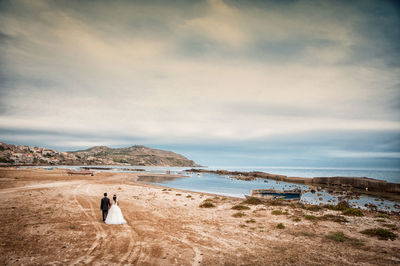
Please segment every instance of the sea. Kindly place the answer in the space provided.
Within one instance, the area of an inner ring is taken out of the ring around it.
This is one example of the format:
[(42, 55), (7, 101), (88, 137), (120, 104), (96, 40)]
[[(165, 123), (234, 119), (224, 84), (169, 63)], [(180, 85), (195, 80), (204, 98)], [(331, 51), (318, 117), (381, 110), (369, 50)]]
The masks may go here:
[[(174, 179), (169, 178), (165, 180), (140, 178), (140, 182), (158, 185), (166, 187), (192, 191), (244, 198), (246, 195), (250, 195), (252, 189), (258, 189), (262, 188), (283, 190), (294, 189), (310, 190), (310, 186), (277, 181), (273, 180), (259, 179), (248, 181), (238, 180), (228, 175), (220, 175), (209, 173), (203, 173), (187, 172), (193, 167), (167, 167), (145, 166), (93, 166), (94, 171), (129, 172), (136, 169), (141, 169), (148, 173), (159, 174), (163, 174), (170, 173), (178, 176)], [(232, 171), (239, 171), (243, 172), (258, 171), (289, 176), (312, 178), (313, 177), (348, 176), (349, 177), (367, 177), (395, 183), (400, 183), (400, 169), (357, 168), (323, 168), (301, 167), (240, 167), (214, 166), (205, 169), (215, 170), (222, 169)], [(400, 202), (393, 201), (381, 198), (365, 195), (359, 195), (361, 196), (348, 200), (351, 206), (366, 209), (366, 205), (372, 203), (377, 206), (378, 210), (389, 212), (392, 211), (400, 211), (399, 206)], [(335, 195), (321, 189), (318, 193), (307, 192), (301, 195), (301, 202), (309, 204), (336, 204), (342, 199), (340, 195)], [(78, 170), (85, 166), (55, 166), (58, 168), (68, 168)], [(51, 169), (55, 167), (43, 167), (41, 168)]]

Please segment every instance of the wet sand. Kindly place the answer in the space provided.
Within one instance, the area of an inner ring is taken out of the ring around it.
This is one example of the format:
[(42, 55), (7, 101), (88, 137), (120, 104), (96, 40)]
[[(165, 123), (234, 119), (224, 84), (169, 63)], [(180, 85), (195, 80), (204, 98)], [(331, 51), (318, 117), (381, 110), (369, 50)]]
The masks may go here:
[[(313, 211), (292, 206), (248, 205), (251, 210), (243, 210), (244, 216), (238, 218), (232, 217), (238, 210), (231, 210), (232, 206), (242, 203), (242, 199), (171, 189), (140, 183), (133, 181), (146, 173), (97, 173), (93, 176), (67, 175), (67, 171), (60, 169), (49, 170), (39, 169), (0, 169), (0, 244), (0, 265), (53, 264), (59, 265), (72, 264), (119, 265), (124, 264), (149, 265), (262, 265), (278, 264), (315, 265), (327, 264), (334, 265), (349, 265), (372, 264), (387, 265), (400, 263), (400, 240), (382, 240), (359, 233), (364, 229), (382, 227), (383, 223), (395, 226), (394, 233), (399, 234), (400, 221), (398, 216), (391, 215), (387, 218), (376, 218), (377, 213), (366, 212), (364, 217), (344, 217), (350, 222), (316, 221), (306, 219), (307, 215), (320, 216), (327, 214), (341, 215), (339, 211), (325, 210)], [(121, 209), (128, 223), (124, 225), (106, 225), (101, 221), (100, 200), (104, 192), (118, 195)], [(342, 242), (327, 238), (328, 233), (342, 231), (347, 238)], [(199, 208), (206, 199), (214, 204), (215, 208)], [(273, 210), (282, 210), (282, 215), (272, 215)], [(286, 228), (277, 229), (277, 223), (282, 223)]]

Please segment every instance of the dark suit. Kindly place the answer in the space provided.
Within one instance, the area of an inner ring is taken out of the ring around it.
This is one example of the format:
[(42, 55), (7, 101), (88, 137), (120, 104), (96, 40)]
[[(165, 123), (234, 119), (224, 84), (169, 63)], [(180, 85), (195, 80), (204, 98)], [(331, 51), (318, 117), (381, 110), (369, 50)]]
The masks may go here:
[(103, 216), (103, 220), (104, 222), (106, 218), (108, 213), (108, 210), (110, 206), (110, 202), (109, 197), (108, 199), (105, 195), (105, 197), (101, 199), (101, 203), (100, 208), (102, 211)]

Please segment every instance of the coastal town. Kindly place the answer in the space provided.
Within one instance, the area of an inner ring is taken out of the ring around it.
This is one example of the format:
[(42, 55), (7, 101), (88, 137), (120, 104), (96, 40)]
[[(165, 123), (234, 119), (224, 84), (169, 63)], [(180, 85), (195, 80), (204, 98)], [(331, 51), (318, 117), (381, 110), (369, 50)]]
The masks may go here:
[(73, 165), (82, 162), (82, 158), (86, 163), (101, 164), (106, 164), (110, 165), (119, 163), (112, 161), (114, 160), (92, 157), (94, 156), (88, 156), (83, 158), (79, 155), (74, 154), (69, 152), (59, 152), (52, 149), (34, 146), (6, 144), (7, 143), (0, 142), (0, 165)]

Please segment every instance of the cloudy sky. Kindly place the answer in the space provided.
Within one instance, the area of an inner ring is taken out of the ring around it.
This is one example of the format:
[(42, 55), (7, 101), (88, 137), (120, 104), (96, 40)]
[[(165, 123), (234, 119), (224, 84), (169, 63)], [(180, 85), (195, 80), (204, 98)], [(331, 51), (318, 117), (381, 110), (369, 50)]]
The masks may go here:
[(0, 2), (0, 142), (44, 146), (62, 150), (73, 150), (99, 145), (122, 147), (140, 144), (179, 152), (204, 165), (263, 166), (380, 167), (400, 168), (400, 5), (394, 1), (258, 1), (242, 0), (176, 1), (72, 1), (13, 0)]

